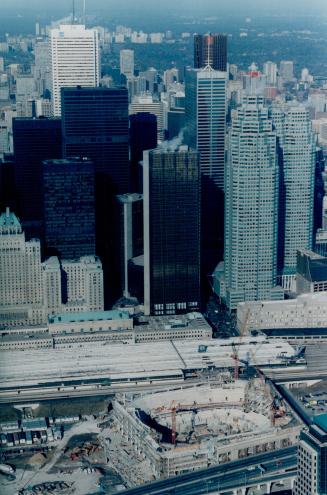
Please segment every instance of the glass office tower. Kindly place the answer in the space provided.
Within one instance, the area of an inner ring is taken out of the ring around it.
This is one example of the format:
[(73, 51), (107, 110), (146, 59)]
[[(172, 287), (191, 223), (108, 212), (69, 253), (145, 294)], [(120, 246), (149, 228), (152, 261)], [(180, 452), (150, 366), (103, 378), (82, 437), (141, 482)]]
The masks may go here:
[(200, 306), (200, 179), (198, 154), (185, 145), (175, 150), (158, 149), (144, 152), (143, 167), (144, 171), (144, 310), (146, 314), (162, 315), (197, 310)]
[(61, 120), (57, 118), (41, 118), (15, 118), (13, 121), (13, 136), (15, 168), (15, 180), (18, 199), (18, 208), (17, 212), (21, 221), (27, 240), (34, 237), (42, 239), (43, 236), (42, 225), (42, 161), (48, 159), (62, 157)]
[(188, 145), (199, 152), (200, 158), (201, 184), (201, 194), (202, 200), (201, 209), (202, 221), (201, 243), (202, 259), (202, 272), (205, 277), (212, 272), (216, 265), (223, 255), (223, 233), (224, 229), (223, 220), (224, 198), (223, 192), (224, 182), (225, 148), (226, 118), (226, 95), (227, 73), (213, 70), (209, 65), (206, 69), (194, 69), (186, 72), (186, 86), (185, 139)]
[(116, 248), (113, 232), (115, 195), (130, 192), (129, 141), (128, 93), (127, 88), (106, 88), (102, 87), (94, 88), (62, 88), (62, 113), (63, 147), (64, 157), (79, 156), (90, 158), (94, 164), (95, 172), (96, 218), (96, 242), (97, 254), (101, 259), (103, 265), (104, 275), (105, 305), (110, 308), (119, 295), (120, 276), (118, 263), (115, 257)]
[(47, 160), (43, 162), (44, 223), (46, 248), (64, 259), (76, 259), (82, 256), (95, 254), (95, 209), (94, 186), (94, 164), (86, 158), (69, 158), (71, 159)]
[(227, 72), (227, 35), (214, 33), (204, 34), (205, 35), (198, 34), (194, 36), (194, 68), (203, 68), (209, 65), (215, 70)]

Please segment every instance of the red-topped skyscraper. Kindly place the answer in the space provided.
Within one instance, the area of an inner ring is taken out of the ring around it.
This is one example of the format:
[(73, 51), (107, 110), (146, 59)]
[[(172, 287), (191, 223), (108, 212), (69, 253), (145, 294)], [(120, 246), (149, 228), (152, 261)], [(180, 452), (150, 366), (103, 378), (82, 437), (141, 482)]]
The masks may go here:
[(203, 68), (209, 65), (215, 70), (227, 72), (227, 34), (208, 33), (203, 35), (197, 33), (194, 37), (194, 68)]

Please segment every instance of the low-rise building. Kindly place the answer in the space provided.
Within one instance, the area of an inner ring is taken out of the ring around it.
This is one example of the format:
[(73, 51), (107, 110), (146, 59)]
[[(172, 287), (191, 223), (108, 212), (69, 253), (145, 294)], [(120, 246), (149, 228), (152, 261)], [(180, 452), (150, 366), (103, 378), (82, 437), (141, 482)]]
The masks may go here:
[(43, 335), (39, 334), (32, 334), (28, 335), (0, 335), (0, 351), (16, 350), (39, 349), (48, 349), (53, 347), (53, 341), (52, 337), (46, 334)]
[(80, 333), (117, 330), (129, 330), (133, 329), (133, 320), (129, 316), (127, 312), (113, 310), (111, 311), (95, 311), (72, 313), (64, 313), (52, 316), (49, 317), (49, 332), (51, 335)]
[(325, 327), (327, 318), (327, 292), (316, 292), (318, 293), (301, 294), (296, 299), (292, 299), (281, 301), (253, 301), (240, 303), (237, 308), (237, 324), (239, 329), (243, 328), (246, 322), (248, 331), (257, 330), (291, 328), (310, 328)]
[(135, 342), (148, 342), (162, 340), (170, 340), (189, 339), (193, 340), (202, 339), (207, 339), (212, 337), (212, 330), (202, 314), (197, 312), (193, 312), (174, 316), (156, 316), (150, 317), (146, 316), (138, 318), (134, 327), (135, 337)]
[(79, 345), (93, 343), (141, 343), (170, 340), (191, 340), (210, 339), (212, 335), (212, 330), (202, 314), (196, 312), (174, 316), (144, 317), (136, 317), (134, 322), (131, 315), (125, 310), (112, 310), (110, 311), (101, 311), (70, 313), (65, 313), (49, 316), (47, 325), (16, 327), (0, 331), (0, 350), (18, 350), (59, 347), (71, 347), (74, 343)]

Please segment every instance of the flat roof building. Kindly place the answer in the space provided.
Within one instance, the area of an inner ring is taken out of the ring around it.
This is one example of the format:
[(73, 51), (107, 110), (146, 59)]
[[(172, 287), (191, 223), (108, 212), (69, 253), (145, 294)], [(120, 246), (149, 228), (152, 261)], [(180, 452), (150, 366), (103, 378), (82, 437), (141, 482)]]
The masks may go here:
[(327, 292), (316, 292), (318, 293), (300, 294), (297, 298), (280, 301), (263, 301), (244, 302), (237, 305), (237, 327), (242, 329), (247, 319), (247, 330), (289, 329), (296, 328), (322, 328), (326, 326), (327, 312)]
[(297, 262), (296, 285), (296, 290), (297, 294), (322, 292), (327, 290), (327, 257), (322, 256), (312, 251), (303, 249), (297, 251)]
[(159, 315), (181, 313), (200, 309), (200, 179), (199, 154), (185, 146), (168, 150), (164, 147), (144, 152), (143, 168), (144, 200), (144, 310), (145, 314)]

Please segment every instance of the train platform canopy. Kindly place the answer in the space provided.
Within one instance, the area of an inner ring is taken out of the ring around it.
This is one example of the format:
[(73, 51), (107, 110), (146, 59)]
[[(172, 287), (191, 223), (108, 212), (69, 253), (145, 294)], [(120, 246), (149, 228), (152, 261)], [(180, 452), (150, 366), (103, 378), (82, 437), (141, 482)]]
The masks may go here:
[(151, 376), (161, 373), (175, 371), (178, 375), (181, 370), (195, 370), (224, 369), (234, 367), (233, 346), (237, 346), (239, 358), (243, 363), (265, 366), (277, 366), (285, 362), (285, 357), (290, 357), (295, 354), (294, 348), (284, 341), (273, 340), (260, 336), (255, 338), (251, 337), (224, 339), (212, 339), (191, 341), (187, 340), (166, 341), (135, 344), (121, 344), (115, 343), (59, 349), (34, 349), (22, 351), (12, 351), (0, 352), (0, 389), (36, 384), (43, 385), (59, 380), (74, 379), (83, 380), (101, 376), (106, 377), (119, 374), (125, 375), (139, 373), (147, 373)]

